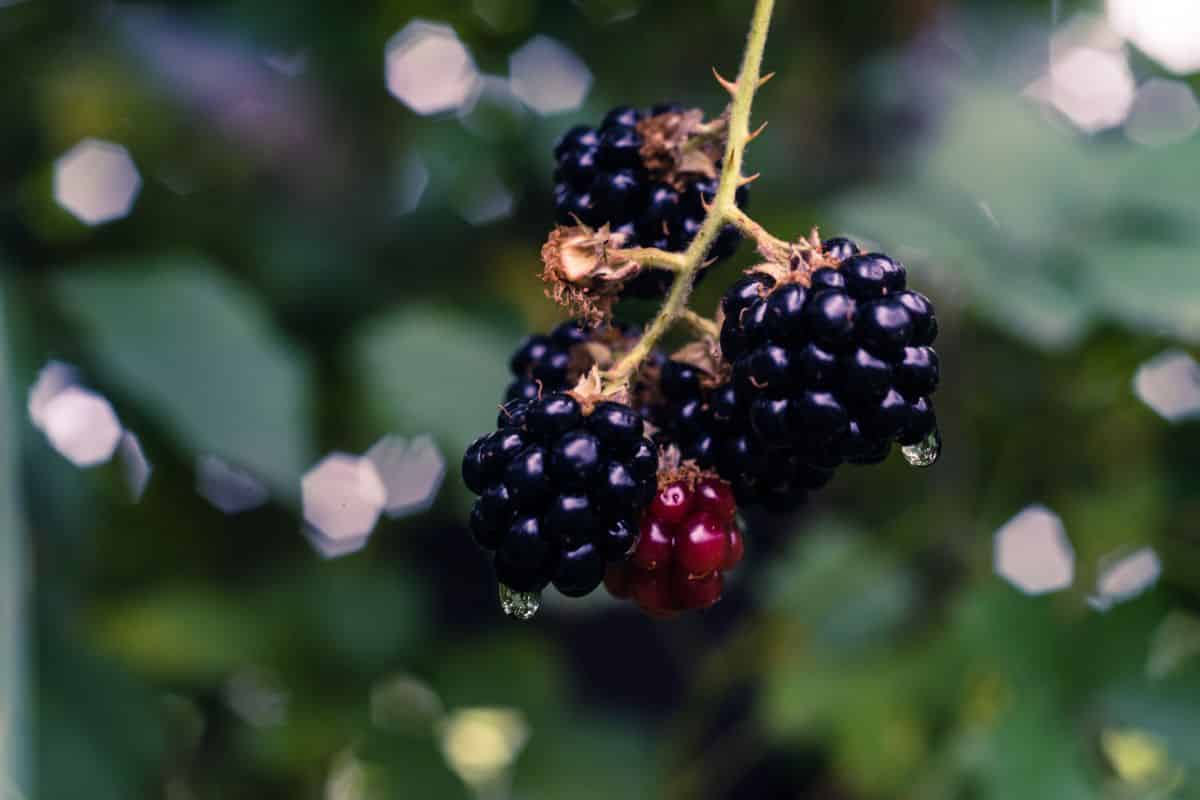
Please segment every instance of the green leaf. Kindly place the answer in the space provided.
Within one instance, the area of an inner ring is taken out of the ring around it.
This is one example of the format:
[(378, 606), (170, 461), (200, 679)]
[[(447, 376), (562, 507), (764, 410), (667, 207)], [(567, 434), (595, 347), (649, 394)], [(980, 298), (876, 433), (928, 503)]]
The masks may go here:
[(392, 431), (433, 433), (453, 452), (461, 453), (474, 437), (494, 426), (495, 412), (509, 378), (506, 365), (514, 339), (455, 312), (422, 307), (407, 309), (372, 323), (357, 337), (353, 347), (354, 361), (368, 393), (367, 407), (380, 426)]
[(85, 329), (84, 341), (105, 376), (175, 430), (188, 448), (198, 453), (212, 453), (252, 471), (283, 496), (295, 496), (301, 474), (315, 458), (310, 428), (312, 393), (310, 370), (302, 354), (284, 340), (256, 299), (199, 257), (179, 256), (124, 264), (100, 265), (60, 273), (53, 284), (59, 303)]
[(100, 612), (94, 628), (97, 643), (105, 652), (143, 671), (180, 680), (202, 681), (219, 678), (242, 664), (265, 661), (274, 643), (266, 632), (276, 630), (242, 599), (215, 587), (173, 587), (140, 595), (138, 600)]

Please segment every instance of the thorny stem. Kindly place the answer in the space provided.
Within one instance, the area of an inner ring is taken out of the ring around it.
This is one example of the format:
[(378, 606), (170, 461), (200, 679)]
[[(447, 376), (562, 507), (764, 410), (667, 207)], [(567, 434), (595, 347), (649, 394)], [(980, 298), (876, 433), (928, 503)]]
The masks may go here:
[[(735, 205), (727, 214), (728, 221), (737, 227), (742, 234), (756, 243), (759, 252), (766, 260), (785, 264), (793, 246), (788, 243), (773, 236), (759, 223)], [(804, 250), (808, 245), (802, 239), (797, 247)]]
[(623, 248), (609, 251), (609, 259), (634, 261), (644, 267), (652, 267), (662, 270), (679, 273), (687, 268), (686, 254), (667, 251), (654, 248)]
[(716, 338), (720, 336), (720, 330), (716, 322), (686, 307), (680, 313), (679, 319), (693, 329), (694, 332), (701, 336)]
[(760, 84), (762, 59), (775, 0), (756, 0), (742, 63), (738, 75), (728, 116), (728, 134), (718, 189), (701, 228), (685, 252), (665, 302), (637, 345), (605, 375), (606, 391), (615, 393), (625, 388), (630, 377), (676, 320), (685, 315), (687, 301), (698, 272), (704, 265), (708, 249), (724, 225), (736, 221), (741, 214), (736, 205), (735, 194), (741, 180), (745, 146), (750, 138), (749, 120), (754, 96)]

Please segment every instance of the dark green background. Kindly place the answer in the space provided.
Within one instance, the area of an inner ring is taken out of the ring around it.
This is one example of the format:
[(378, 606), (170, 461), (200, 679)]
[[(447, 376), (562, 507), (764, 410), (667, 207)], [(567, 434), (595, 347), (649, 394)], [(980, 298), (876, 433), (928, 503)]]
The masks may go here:
[[(560, 319), (535, 278), (549, 220), (551, 145), (560, 130), (616, 104), (678, 99), (719, 113), (723, 99), (708, 70), (736, 71), (749, 1), (646, 2), (631, 19), (603, 24), (625, 1), (497, 0), (508, 30), (489, 28), (467, 3), (201, 2), (145, 5), (137, 26), (120, 6), (30, 0), (0, 10), (0, 235), (9, 426), (3, 432), (4, 602), (24, 601), (16, 620), (5, 620), (4, 676), (22, 678), (2, 716), (15, 796), (46, 799), (460, 797), (471, 793), (443, 759), (437, 732), (446, 730), (424, 691), (386, 691), (400, 675), (421, 682), (449, 713), (482, 706), (515, 709), (531, 737), (506, 776), (481, 796), (512, 797), (1133, 798), (1200, 796), (1200, 424), (1169, 424), (1138, 400), (1130, 386), (1138, 364), (1172, 346), (1195, 352), (1200, 336), (1200, 137), (1157, 150), (1130, 144), (1119, 130), (1084, 138), (1019, 97), (1052, 26), (1049, 2), (780, 2), (765, 64), (780, 74), (761, 94), (753, 116), (772, 125), (750, 152), (753, 214), (782, 237), (821, 229), (869, 238), (901, 257), (940, 311), (943, 384), (937, 398), (947, 450), (935, 469), (846, 469), (794, 519), (750, 517), (749, 556), (715, 610), (664, 624), (607, 601), (554, 604), (529, 625), (502, 618), (488, 567), (462, 526), (469, 498), (455, 471), (462, 446), (490, 424), (508, 353), (522, 335)], [(474, 133), (452, 117), (419, 118), (384, 91), (384, 43), (416, 15), (454, 25), (485, 73), (506, 75), (508, 54), (536, 33), (553, 36), (584, 58), (596, 78), (583, 110), (546, 118), (481, 106)], [(451, 469), (432, 511), (381, 525), (363, 553), (322, 562), (299, 533), (296, 479), (328, 450), (361, 451), (385, 433), (435, 435)], [(143, 502), (130, 505), (117, 464), (81, 472), (56, 454), (23, 415), (25, 392), (48, 357), (74, 362), (140, 437), (155, 470)], [(128, 146), (145, 183), (128, 219), (88, 230), (52, 202), (52, 161), (87, 135)], [(147, 30), (173, 30), (216, 58), (245, 62), (296, 135), (257, 139), (222, 124), (221, 105), (187, 90), (197, 74), (147, 54)], [(1060, 513), (1077, 554), (1075, 587), (1050, 597), (1027, 598), (992, 573), (992, 532), (1032, 502)], [(194, 493), (194, 457), (218, 451), (255, 465), (276, 491), (267, 508), (226, 518)], [(1105, 555), (1153, 545), (1166, 569), (1154, 590), (1101, 615), (1085, 604)], [(472, 228), (456, 212), (490, 171), (514, 190), (512, 218)], [(256, 728), (230, 706), (231, 688), (248, 679), (288, 697), (281, 723)], [(430, 186), (415, 214), (395, 216), (396, 176), (413, 152), (430, 168)], [(291, 81), (262, 68), (253, 53), (307, 50), (308, 70)], [(751, 255), (747, 246), (696, 295), (706, 311)], [(260, 422), (263, 436), (241, 441), (224, 426), (232, 412)], [(1153, 61), (1131, 53), (1139, 80), (1160, 73)], [(1061, 2), (1059, 19), (1099, 6)]]

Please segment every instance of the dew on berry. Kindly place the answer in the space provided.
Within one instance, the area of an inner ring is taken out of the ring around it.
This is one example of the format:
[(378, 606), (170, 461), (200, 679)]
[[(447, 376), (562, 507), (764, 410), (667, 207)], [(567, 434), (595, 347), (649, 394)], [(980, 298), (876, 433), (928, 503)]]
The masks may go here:
[(499, 586), (499, 596), (501, 608), (506, 615), (522, 621), (528, 621), (536, 615), (541, 606), (541, 599), (540, 592), (517, 592), (501, 582)]
[(939, 430), (935, 428), (924, 440), (916, 444), (902, 447), (901, 452), (907, 463), (912, 466), (923, 468), (933, 466), (941, 454), (942, 442)]

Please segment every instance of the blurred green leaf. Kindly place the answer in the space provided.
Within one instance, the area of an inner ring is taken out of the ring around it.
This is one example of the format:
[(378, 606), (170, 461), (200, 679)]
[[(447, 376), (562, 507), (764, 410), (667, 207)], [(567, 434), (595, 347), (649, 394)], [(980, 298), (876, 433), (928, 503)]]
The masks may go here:
[(61, 307), (83, 327), (87, 346), (107, 378), (174, 429), (188, 448), (196, 453), (212, 453), (254, 472), (285, 498), (297, 494), (299, 477), (313, 460), (314, 448), (311, 432), (312, 385), (306, 358), (281, 337), (257, 299), (198, 256), (176, 256), (117, 264), (94, 264), (88, 269), (60, 273), (53, 284)]
[(380, 425), (392, 431), (433, 433), (454, 453), (461, 453), (474, 437), (492, 428), (507, 378), (507, 359), (515, 341), (491, 328), (454, 312), (425, 307), (409, 308), (369, 324), (355, 340), (353, 351), (357, 372), (366, 388), (368, 408)]
[(160, 591), (142, 593), (138, 598), (100, 613), (94, 629), (100, 648), (145, 672), (179, 680), (211, 680), (221, 678), (238, 666), (267, 660), (274, 643), (270, 633), (277, 630), (247, 601), (213, 586), (169, 586)]

